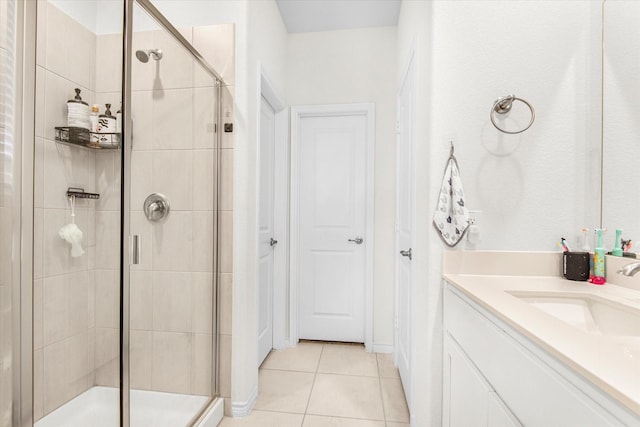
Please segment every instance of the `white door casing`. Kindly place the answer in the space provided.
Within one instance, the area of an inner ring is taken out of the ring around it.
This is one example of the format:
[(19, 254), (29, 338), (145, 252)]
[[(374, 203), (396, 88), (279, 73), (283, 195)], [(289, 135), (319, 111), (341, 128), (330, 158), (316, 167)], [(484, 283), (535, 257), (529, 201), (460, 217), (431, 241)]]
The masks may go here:
[(412, 49), (398, 95), (397, 140), (396, 217), (396, 277), (395, 338), (394, 360), (399, 369), (402, 382), (409, 409), (411, 409), (412, 382), (411, 367), (411, 336), (412, 332), (411, 317), (411, 297), (413, 290), (413, 256), (415, 221), (415, 187), (414, 140), (416, 77), (414, 50)]
[(274, 251), (276, 247), (277, 238), (274, 234), (274, 180), (275, 144), (275, 111), (263, 96), (261, 101), (260, 118), (260, 166), (258, 236), (258, 324), (258, 366), (262, 363), (273, 347), (273, 300), (274, 278)]
[(292, 207), (291, 222), (292, 250), (291, 254), (292, 302), (300, 305), (292, 308), (292, 313), (298, 313), (298, 318), (292, 317), (292, 340), (300, 338), (334, 341), (363, 342), (371, 350), (372, 309), (373, 201), (373, 170), (374, 108), (372, 104), (350, 104), (329, 106), (297, 107), (292, 108)]

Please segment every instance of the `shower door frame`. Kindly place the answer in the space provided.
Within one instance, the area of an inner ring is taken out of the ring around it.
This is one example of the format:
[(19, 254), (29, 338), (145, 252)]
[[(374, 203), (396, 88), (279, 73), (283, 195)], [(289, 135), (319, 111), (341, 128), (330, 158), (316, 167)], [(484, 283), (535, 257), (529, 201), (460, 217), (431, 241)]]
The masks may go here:
[[(14, 134), (14, 193), (10, 213), (12, 217), (12, 243), (15, 256), (11, 263), (13, 271), (11, 284), (12, 296), (11, 312), (12, 380), (12, 425), (19, 427), (34, 427), (33, 414), (33, 252), (34, 224), (33, 216), (34, 196), (34, 146), (24, 141), (35, 141), (35, 109), (37, 10), (37, 2), (18, 1), (16, 7), (16, 62)], [(123, 120), (122, 126), (121, 173), (120, 290), (122, 300), (120, 306), (120, 427), (130, 427), (129, 302), (130, 284), (129, 280), (131, 247), (129, 243), (130, 229), (131, 137), (131, 84), (133, 21), (133, 8), (136, 3), (154, 18), (162, 28), (171, 34), (214, 79), (217, 92), (216, 101), (216, 121), (218, 130), (215, 136), (214, 149), (219, 151), (220, 143), (219, 125), (221, 121), (220, 102), (224, 80), (203, 57), (152, 4), (150, 0), (124, 0), (122, 76)], [(213, 241), (213, 305), (212, 319), (215, 323), (212, 357), (212, 394), (208, 402), (192, 420), (192, 424), (202, 420), (219, 395), (218, 351), (219, 347), (218, 320), (218, 270), (217, 266), (218, 248), (218, 200), (220, 155), (216, 155), (216, 161), (213, 187), (216, 192), (213, 209), (214, 220)]]
[(123, 139), (121, 153), (121, 210), (120, 293), (122, 301), (120, 307), (120, 427), (130, 427), (130, 320), (129, 316), (130, 304), (130, 262), (132, 250), (130, 228), (130, 217), (131, 160), (132, 132), (130, 131), (132, 103), (133, 16), (133, 11), (136, 4), (152, 17), (155, 21), (192, 55), (192, 59), (199, 63), (214, 79), (217, 90), (216, 127), (215, 144), (216, 158), (213, 188), (215, 192), (213, 211), (214, 218), (213, 237), (213, 288), (212, 320), (216, 319), (215, 324), (212, 354), (212, 394), (209, 400), (192, 419), (192, 425), (202, 420), (219, 394), (219, 365), (218, 361), (219, 337), (219, 312), (217, 307), (218, 295), (218, 270), (217, 266), (218, 252), (218, 204), (220, 157), (218, 150), (220, 146), (220, 130), (221, 115), (220, 111), (221, 89), (225, 81), (194, 47), (152, 3), (151, 0), (124, 0), (124, 22), (122, 82), (123, 93), (122, 126)]

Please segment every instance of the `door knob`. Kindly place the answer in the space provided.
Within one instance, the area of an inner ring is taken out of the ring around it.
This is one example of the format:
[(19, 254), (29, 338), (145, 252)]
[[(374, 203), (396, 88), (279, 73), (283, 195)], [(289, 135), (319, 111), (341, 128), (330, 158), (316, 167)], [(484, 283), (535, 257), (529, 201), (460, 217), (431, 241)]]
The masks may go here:
[(361, 237), (357, 237), (354, 239), (348, 239), (349, 242), (353, 242), (359, 245), (361, 245), (364, 241), (365, 240)]
[(409, 260), (412, 260), (412, 248), (407, 249), (409, 250), (401, 250), (400, 253), (401, 255), (409, 258)]
[(273, 238), (270, 238), (270, 246), (272, 247), (276, 245), (277, 243), (278, 245), (278, 241)]

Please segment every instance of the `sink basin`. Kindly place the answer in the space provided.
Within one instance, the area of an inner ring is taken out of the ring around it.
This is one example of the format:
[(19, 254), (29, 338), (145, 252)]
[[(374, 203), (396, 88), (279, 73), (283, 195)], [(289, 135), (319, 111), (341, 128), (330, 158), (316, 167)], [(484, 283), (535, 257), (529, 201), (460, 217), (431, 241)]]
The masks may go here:
[(552, 316), (572, 326), (589, 333), (616, 336), (640, 336), (640, 310), (629, 306), (600, 297), (588, 294), (565, 293), (513, 292), (507, 292), (515, 297)]

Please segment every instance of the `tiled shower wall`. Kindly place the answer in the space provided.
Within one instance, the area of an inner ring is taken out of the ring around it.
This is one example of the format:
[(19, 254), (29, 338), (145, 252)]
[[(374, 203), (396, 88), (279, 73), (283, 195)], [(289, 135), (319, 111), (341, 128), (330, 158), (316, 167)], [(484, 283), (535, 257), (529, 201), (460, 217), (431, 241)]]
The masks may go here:
[(14, 58), (15, 46), (15, 12), (16, 4), (14, 0), (0, 1), (0, 81), (3, 87), (0, 91), (0, 266), (0, 427), (11, 427), (12, 417), (12, 361), (11, 357), (12, 319), (11, 291), (12, 281), (12, 233), (11, 214), (12, 206), (11, 201), (13, 184), (12, 179), (13, 124), (14, 120), (13, 107), (15, 88), (14, 78), (15, 64)]
[[(54, 143), (54, 127), (65, 123), (66, 100), (72, 97), (74, 87), (83, 88), (83, 98), (91, 104), (111, 102), (113, 113), (119, 108), (121, 35), (95, 35), (47, 2), (39, 2), (37, 97), (34, 289), (35, 355), (35, 415), (37, 419), (93, 385), (118, 385), (118, 260), (120, 177), (119, 152), (106, 150), (93, 151)], [(134, 33), (134, 50), (158, 47), (166, 52), (162, 62), (134, 63), (133, 100), (132, 233), (142, 235), (141, 265), (131, 268), (131, 379), (133, 388), (207, 395), (211, 393), (213, 323), (211, 318), (213, 250), (210, 238), (213, 227), (213, 178), (215, 157), (213, 123), (216, 90), (180, 46), (162, 31)], [(220, 376), (221, 395), (230, 397), (232, 250), (232, 134), (223, 134), (221, 161), (221, 190), (219, 202)], [(181, 29), (186, 38), (193, 41), (225, 79), (233, 82), (233, 25)], [(70, 185), (101, 193), (98, 201), (80, 201), (76, 221), (83, 231), (86, 254), (76, 259), (70, 258), (68, 246), (57, 235), (59, 228), (70, 220), (68, 205), (64, 193)], [(142, 213), (143, 199), (153, 191), (166, 194), (173, 209), (166, 222), (151, 224)], [(231, 88), (223, 88), (223, 98), (228, 122), (232, 120)]]
[(94, 385), (94, 360), (96, 338), (95, 311), (96, 277), (95, 272), (96, 250), (95, 232), (96, 228), (95, 201), (77, 200), (75, 222), (83, 232), (84, 256), (71, 258), (69, 245), (59, 237), (58, 230), (71, 221), (69, 203), (65, 194), (68, 187), (80, 187), (91, 192), (95, 192), (96, 174), (96, 151), (56, 143), (54, 127), (66, 125), (66, 100), (73, 98), (75, 87), (82, 88), (82, 98), (91, 105), (95, 99), (95, 55), (96, 35), (47, 2), (38, 2), (38, 39), (36, 63), (36, 107), (34, 195), (34, 416), (36, 420)]

